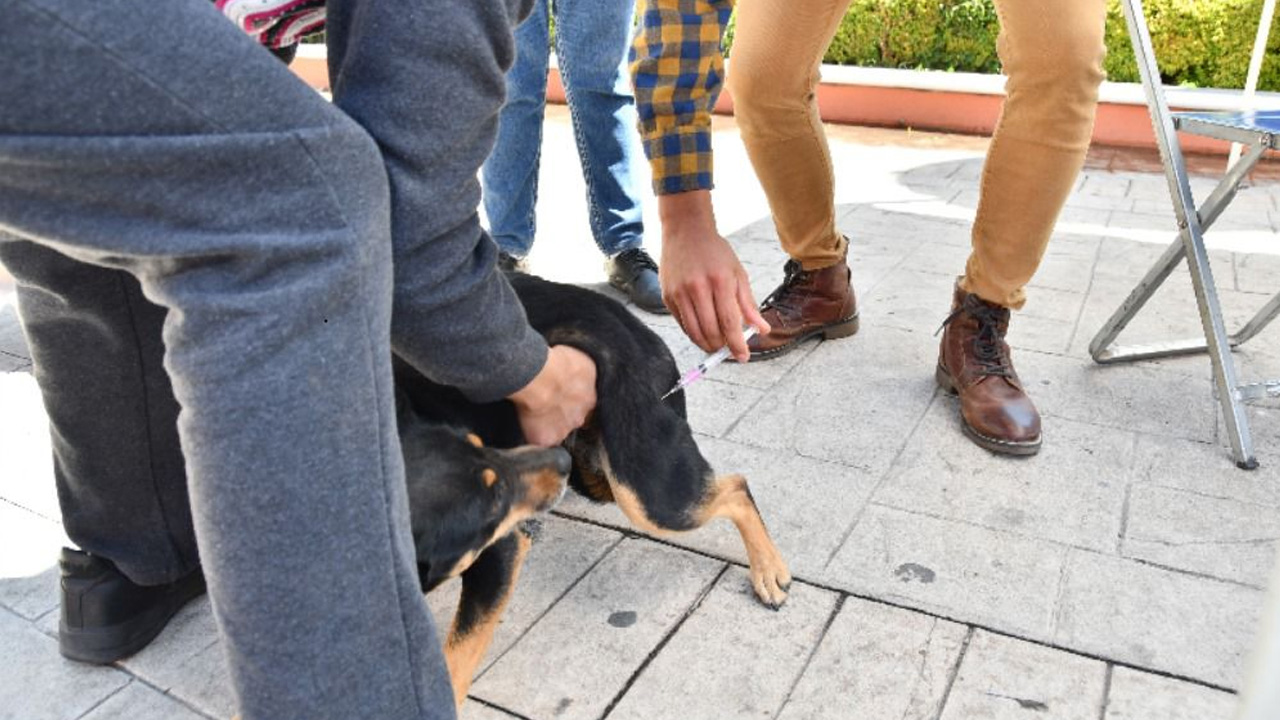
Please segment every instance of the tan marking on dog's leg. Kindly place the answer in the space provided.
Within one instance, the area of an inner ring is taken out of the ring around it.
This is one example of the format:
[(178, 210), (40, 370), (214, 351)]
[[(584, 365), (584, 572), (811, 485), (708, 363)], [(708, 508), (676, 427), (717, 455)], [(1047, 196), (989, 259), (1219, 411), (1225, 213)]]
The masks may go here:
[(770, 536), (743, 476), (735, 474), (720, 477), (713, 482), (711, 494), (696, 515), (699, 527), (715, 517), (726, 517), (734, 523), (743, 539), (749, 560), (751, 581), (756, 594), (763, 603), (775, 609), (785, 602), (792, 578), (786, 563)]
[(505, 593), (499, 602), (485, 614), (471, 630), (464, 635), (459, 634), (456, 614), (443, 649), (457, 707), (461, 707), (466, 698), (477, 668), (482, 661), (491, 643), (501, 617), (510, 599), (532, 541), (521, 532), (516, 532), (519, 548)]
[[(770, 536), (743, 476), (736, 474), (720, 477), (708, 483), (710, 491), (700, 507), (690, 509), (694, 527), (701, 527), (716, 517), (725, 517), (733, 522), (741, 535), (747, 552), (753, 589), (760, 600), (769, 607), (777, 609), (785, 602), (792, 578), (787, 565)], [(658, 526), (650, 519), (637, 495), (613, 476), (606, 457), (602, 457), (601, 466), (609, 481), (617, 505), (638, 529), (654, 535), (669, 535), (676, 531)]]

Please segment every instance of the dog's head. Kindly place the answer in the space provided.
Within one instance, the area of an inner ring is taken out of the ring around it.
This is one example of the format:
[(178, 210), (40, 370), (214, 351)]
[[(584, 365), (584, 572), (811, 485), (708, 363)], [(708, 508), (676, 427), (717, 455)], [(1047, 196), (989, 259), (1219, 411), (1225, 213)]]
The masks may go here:
[(448, 426), (417, 422), (401, 430), (412, 528), (422, 588), (428, 590), (465, 570), (486, 547), (509, 533), (522, 521), (553, 506), (564, 493), (571, 460), (565, 449), (527, 446), (508, 450), (485, 447), (479, 438)]

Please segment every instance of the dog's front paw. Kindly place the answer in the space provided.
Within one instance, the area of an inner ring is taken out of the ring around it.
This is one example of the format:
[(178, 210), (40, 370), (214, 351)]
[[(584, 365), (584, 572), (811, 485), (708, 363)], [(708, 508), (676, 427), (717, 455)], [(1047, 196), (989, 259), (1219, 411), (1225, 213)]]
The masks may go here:
[(786, 601), (792, 578), (785, 562), (779, 555), (771, 558), (764, 560), (751, 568), (750, 573), (752, 585), (756, 595), (762, 603), (774, 610), (778, 610)]

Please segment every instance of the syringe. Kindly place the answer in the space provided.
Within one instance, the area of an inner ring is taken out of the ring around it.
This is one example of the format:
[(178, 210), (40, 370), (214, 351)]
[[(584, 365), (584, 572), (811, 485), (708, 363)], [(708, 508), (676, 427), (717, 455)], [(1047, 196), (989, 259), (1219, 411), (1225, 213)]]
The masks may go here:
[[(671, 395), (685, 388), (704, 377), (707, 373), (728, 358), (731, 352), (729, 347), (725, 346), (708, 356), (696, 366), (683, 374), (675, 386), (659, 399), (664, 400)], [(749, 340), (758, 333), (757, 329), (749, 325), (743, 332), (744, 342)]]

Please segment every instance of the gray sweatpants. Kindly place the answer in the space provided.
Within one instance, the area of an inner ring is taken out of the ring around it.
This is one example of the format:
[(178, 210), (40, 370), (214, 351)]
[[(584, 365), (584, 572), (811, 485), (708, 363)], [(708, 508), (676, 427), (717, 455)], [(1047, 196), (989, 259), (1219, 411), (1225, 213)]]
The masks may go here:
[[(333, 0), (337, 101), (358, 123), (308, 89), (202, 0), (139, 3), (122, 0), (0, 0), (0, 259), (18, 281), (20, 309), (52, 428), (60, 500), (68, 533), (80, 546), (114, 560), (136, 583), (165, 583), (202, 564), (244, 718), (452, 718), (451, 694), (433, 626), (418, 589), (393, 407), (389, 361), (393, 320), (393, 254), (405, 293), (395, 293), (396, 346), (425, 371), (488, 400), (520, 387), (540, 368), (546, 351), (493, 266), (494, 249), (475, 222), (474, 175), (491, 139), (517, 0), (403, 3), (386, 0)], [(432, 34), (454, 36), (449, 54), (401, 53), (405, 36), (430, 46)], [(428, 90), (387, 102), (378, 88), (403, 90), (409, 72)], [(424, 124), (436, 131), (417, 149), (403, 131)], [(434, 117), (440, 97), (450, 97), (449, 118)]]

